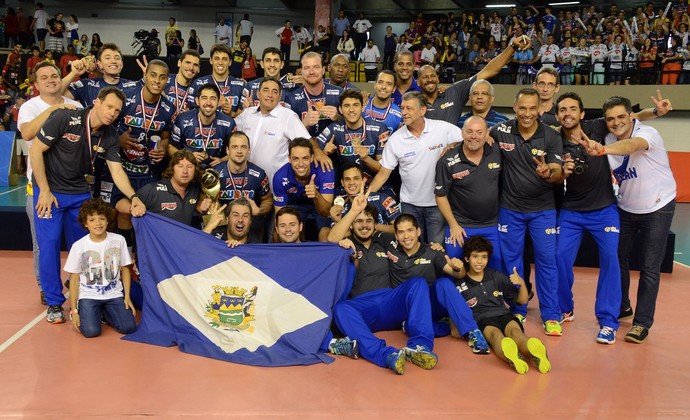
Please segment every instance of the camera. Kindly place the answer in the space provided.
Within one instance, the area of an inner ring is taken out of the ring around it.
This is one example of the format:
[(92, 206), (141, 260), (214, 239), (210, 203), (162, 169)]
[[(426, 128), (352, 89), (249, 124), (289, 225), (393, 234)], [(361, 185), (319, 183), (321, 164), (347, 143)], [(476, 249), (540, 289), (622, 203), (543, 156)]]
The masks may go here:
[(581, 175), (585, 172), (589, 165), (588, 164), (585, 160), (578, 157), (573, 157), (574, 164), (573, 173), (577, 175)]

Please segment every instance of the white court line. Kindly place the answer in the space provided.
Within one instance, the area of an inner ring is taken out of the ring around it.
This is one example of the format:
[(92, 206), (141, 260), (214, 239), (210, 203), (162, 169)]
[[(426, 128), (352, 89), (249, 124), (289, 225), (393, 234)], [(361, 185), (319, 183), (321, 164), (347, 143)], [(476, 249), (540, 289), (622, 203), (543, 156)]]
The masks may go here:
[(44, 311), (27, 324), (10, 338), (0, 345), (0, 353), (1, 353), (13, 344), (37, 324), (46, 317), (46, 311)]
[(0, 196), (16, 191), (22, 189), (26, 189), (26, 186), (20, 186), (13, 189), (0, 193)]
[(689, 268), (690, 268), (690, 266), (677, 261), (674, 261), (675, 264), (678, 264), (684, 267)]
[[(47, 310), (41, 313), (32, 320), (6, 341), (0, 345), (0, 354), (18, 340), (43, 319), (47, 316)], [(66, 299), (69, 300), (69, 291), (65, 295)], [(71, 322), (68, 319), (67, 322)]]

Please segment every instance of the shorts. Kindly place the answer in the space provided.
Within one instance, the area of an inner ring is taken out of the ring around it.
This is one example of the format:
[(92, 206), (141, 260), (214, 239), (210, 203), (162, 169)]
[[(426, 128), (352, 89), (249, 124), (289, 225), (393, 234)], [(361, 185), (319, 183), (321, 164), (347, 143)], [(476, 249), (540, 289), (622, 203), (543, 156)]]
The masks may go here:
[(609, 82), (619, 82), (623, 81), (623, 74), (624, 74), (622, 69), (609, 69), (608, 73), (607, 74), (609, 78)]
[(37, 35), (38, 41), (45, 41), (45, 39), (48, 33), (48, 30), (46, 29), (36, 29), (36, 33)]
[(488, 326), (492, 326), (497, 328), (504, 334), (507, 326), (511, 321), (515, 321), (518, 325), (524, 334), (524, 327), (520, 321), (516, 316), (511, 313), (507, 313), (499, 316), (490, 317), (477, 322), (479, 328), (484, 334), (484, 329)]
[(19, 156), (23, 155), (28, 156), (28, 145), (27, 141), (18, 137), (17, 136), (16, 145), (17, 153), (15, 153)]

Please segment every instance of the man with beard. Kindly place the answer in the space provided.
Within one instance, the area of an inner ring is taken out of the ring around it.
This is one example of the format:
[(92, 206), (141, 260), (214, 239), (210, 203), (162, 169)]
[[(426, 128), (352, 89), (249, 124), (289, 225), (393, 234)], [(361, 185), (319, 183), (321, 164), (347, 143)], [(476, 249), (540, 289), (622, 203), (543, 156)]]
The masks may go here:
[(656, 130), (635, 120), (630, 101), (623, 97), (615, 96), (606, 100), (603, 106), (604, 116), (608, 130), (604, 144), (591, 140), (583, 132), (579, 140), (590, 156), (607, 156), (613, 175), (618, 183), (618, 202), (620, 221), (620, 241), (618, 256), (620, 265), (622, 297), (619, 319), (633, 317), (633, 312), (629, 297), (630, 276), (629, 271), (629, 257), (636, 237), (641, 241), (640, 278), (632, 329), (625, 335), (625, 341), (641, 344), (646, 340), (654, 319), (655, 305), (660, 283), (660, 269), (675, 208), (676, 186), (662, 138)]
[(513, 38), (507, 48), (494, 58), (480, 71), (472, 77), (454, 83), (442, 93), (438, 91), (439, 79), (433, 66), (427, 65), (421, 67), (418, 73), (418, 78), (417, 82), (427, 102), (427, 118), (441, 120), (455, 124), (460, 116), (463, 108), (470, 96), (471, 87), (476, 80), (489, 79), (498, 74), (503, 66), (512, 60), (513, 53), (520, 48), (529, 48), (529, 41), (527, 37)]
[[(345, 195), (340, 197), (344, 202), (341, 204), (334, 204), (330, 210), (330, 216), (336, 223), (340, 221), (343, 216), (349, 212), (353, 201), (360, 193), (365, 184), (363, 172), (361, 166), (354, 163), (348, 163), (343, 166), (341, 181)], [(377, 211), (376, 230), (393, 234), (393, 222), (400, 214), (400, 207), (393, 197), (384, 192), (378, 192), (368, 195), (367, 202), (375, 207)]]
[(384, 70), (377, 75), (374, 87), (375, 94), (369, 98), (367, 103), (364, 107), (363, 115), (368, 118), (374, 121), (380, 122), (386, 125), (391, 133), (395, 132), (403, 123), (402, 113), (399, 106), (391, 101), (391, 96), (396, 88), (396, 82), (397, 78), (396, 74), (389, 70)]
[[(312, 137), (316, 137), (332, 122), (338, 119), (339, 94), (343, 91), (339, 88), (323, 81), (324, 71), (320, 54), (313, 52), (308, 52), (301, 59), (302, 76), (304, 80), (304, 85), (288, 93), (286, 100), (286, 105), (299, 116)], [(317, 155), (317, 161), (321, 162), (322, 158), (328, 159), (318, 148)]]
[(176, 116), (189, 109), (188, 96), (192, 82), (198, 74), (200, 70), (200, 54), (195, 50), (185, 50), (178, 61), (179, 72), (176, 74), (170, 74), (165, 89), (166, 95), (175, 102)]
[[(502, 153), (502, 169), (500, 206), (498, 219), (500, 248), (503, 255), (503, 273), (511, 273), (515, 266), (519, 274), (523, 272), (523, 256), (525, 232), (527, 228), (533, 240), (536, 266), (536, 281), (542, 320), (547, 335), (560, 336), (562, 332), (557, 296), (556, 235), (556, 212), (552, 184), (560, 179), (562, 171), (562, 144), (556, 132), (539, 120), (539, 94), (534, 88), (523, 88), (517, 94), (513, 108), (517, 118), (497, 125), (490, 130), (491, 137), (498, 143)], [(516, 314), (524, 318), (526, 314), (526, 304), (512, 308)]]
[[(123, 68), (123, 61), (121, 52), (119, 48), (116, 44), (108, 43), (103, 45), (99, 51), (95, 63), (92, 56), (88, 56), (78, 61), (73, 62), (70, 73), (63, 79), (64, 95), (79, 102), (84, 106), (89, 106), (93, 104), (101, 89), (108, 86), (113, 86), (123, 90), (136, 86), (136, 82), (120, 78), (120, 74)], [(102, 75), (100, 78), (79, 80), (80, 76), (94, 69), (94, 65)]]
[(201, 172), (194, 156), (190, 151), (177, 151), (172, 157), (169, 164), (163, 175), (163, 179), (157, 182), (148, 184), (138, 190), (137, 194), (151, 212), (170, 218), (186, 225), (190, 225), (195, 214), (205, 213), (211, 205), (211, 199), (201, 196), (200, 180)]
[(189, 89), (189, 93), (188, 100), (190, 108), (195, 106), (195, 100), (199, 93), (199, 89), (203, 86), (210, 83), (216, 85), (221, 95), (219, 106), (223, 113), (232, 117), (236, 116), (241, 112), (240, 107), (246, 83), (242, 80), (234, 77), (229, 74), (229, 67), (231, 62), (232, 52), (228, 46), (224, 44), (217, 44), (212, 47), (210, 54), (211, 60), (212, 74), (197, 78)]
[[(220, 206), (217, 204), (213, 205), (209, 211), (212, 216), (203, 231), (211, 234), (220, 239), (224, 240), (229, 247), (233, 248), (239, 245), (257, 243), (254, 237), (249, 234), (252, 226), (252, 205), (246, 198), (241, 197), (231, 201), (227, 204)], [(227, 228), (218, 232), (217, 226), (224, 221), (227, 221)]]
[(488, 130), (486, 121), (481, 116), (471, 116), (465, 123), (462, 130), (463, 142), (448, 151), (436, 164), (435, 194), (436, 202), (448, 225), (445, 231), (445, 247), (447, 256), (463, 259), (463, 246), (466, 238), (477, 235), (481, 235), (491, 242), (494, 250), (489, 261), (489, 267), (502, 271), (502, 265), (497, 226), (499, 205), (499, 182), (501, 171), (501, 153), (497, 144), (487, 144)]
[[(356, 276), (348, 300), (340, 302), (334, 307), (334, 319), (339, 328), (348, 338), (332, 341), (329, 350), (335, 354), (344, 354), (350, 356), (358, 354), (380, 367), (388, 368), (399, 374), (404, 374), (406, 359), (425, 369), (431, 369), (437, 364), (437, 357), (433, 352), (434, 333), (431, 312), (430, 290), (423, 278), (413, 278), (392, 289), (387, 248), (394, 246), (395, 238), (390, 234), (377, 231), (378, 211), (368, 201), (362, 185), (359, 195), (352, 202), (352, 210), (335, 225), (328, 239), (352, 250), (356, 269)], [(376, 337), (373, 333), (384, 330), (399, 330), (403, 323), (408, 336), (406, 347), (399, 349), (386, 345), (385, 341)]]
[(171, 156), (181, 149), (190, 150), (203, 168), (212, 165), (217, 164), (225, 154), (226, 140), (234, 130), (236, 125), (232, 118), (223, 113), (217, 112), (220, 92), (214, 84), (207, 84), (200, 87), (195, 101), (198, 108), (180, 114), (175, 121), (167, 153)]
[(257, 237), (261, 237), (264, 218), (273, 209), (271, 192), (268, 177), (263, 169), (248, 160), (251, 152), (249, 137), (244, 133), (239, 131), (232, 134), (229, 139), (226, 151), (228, 160), (219, 162), (212, 167), (219, 175), (221, 189), (219, 203), (228, 203), (239, 198), (244, 198), (251, 208), (251, 213), (254, 218), (252, 225), (254, 228), (253, 232)]

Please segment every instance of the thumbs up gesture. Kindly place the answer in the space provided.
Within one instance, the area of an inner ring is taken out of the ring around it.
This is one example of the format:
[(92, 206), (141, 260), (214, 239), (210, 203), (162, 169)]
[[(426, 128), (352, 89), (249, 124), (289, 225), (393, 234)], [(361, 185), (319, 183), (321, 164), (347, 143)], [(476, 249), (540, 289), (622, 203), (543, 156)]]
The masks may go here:
[(332, 154), (336, 149), (336, 147), (334, 144), (335, 137), (333, 134), (331, 138), (329, 141), (324, 147), (323, 152), (328, 155)]
[(512, 283), (516, 285), (524, 285), (524, 281), (520, 275), (518, 273), (516, 267), (513, 267), (513, 272), (514, 273), (510, 274), (509, 278)]
[(313, 104), (308, 106), (308, 111), (303, 116), (302, 121), (305, 127), (307, 128), (311, 127), (315, 125), (319, 122), (320, 115), (319, 111), (315, 108)]
[(315, 181), (316, 175), (312, 173), (310, 181), (305, 187), (305, 196), (308, 198), (312, 199), (316, 198), (318, 191), (317, 186), (316, 188)]

